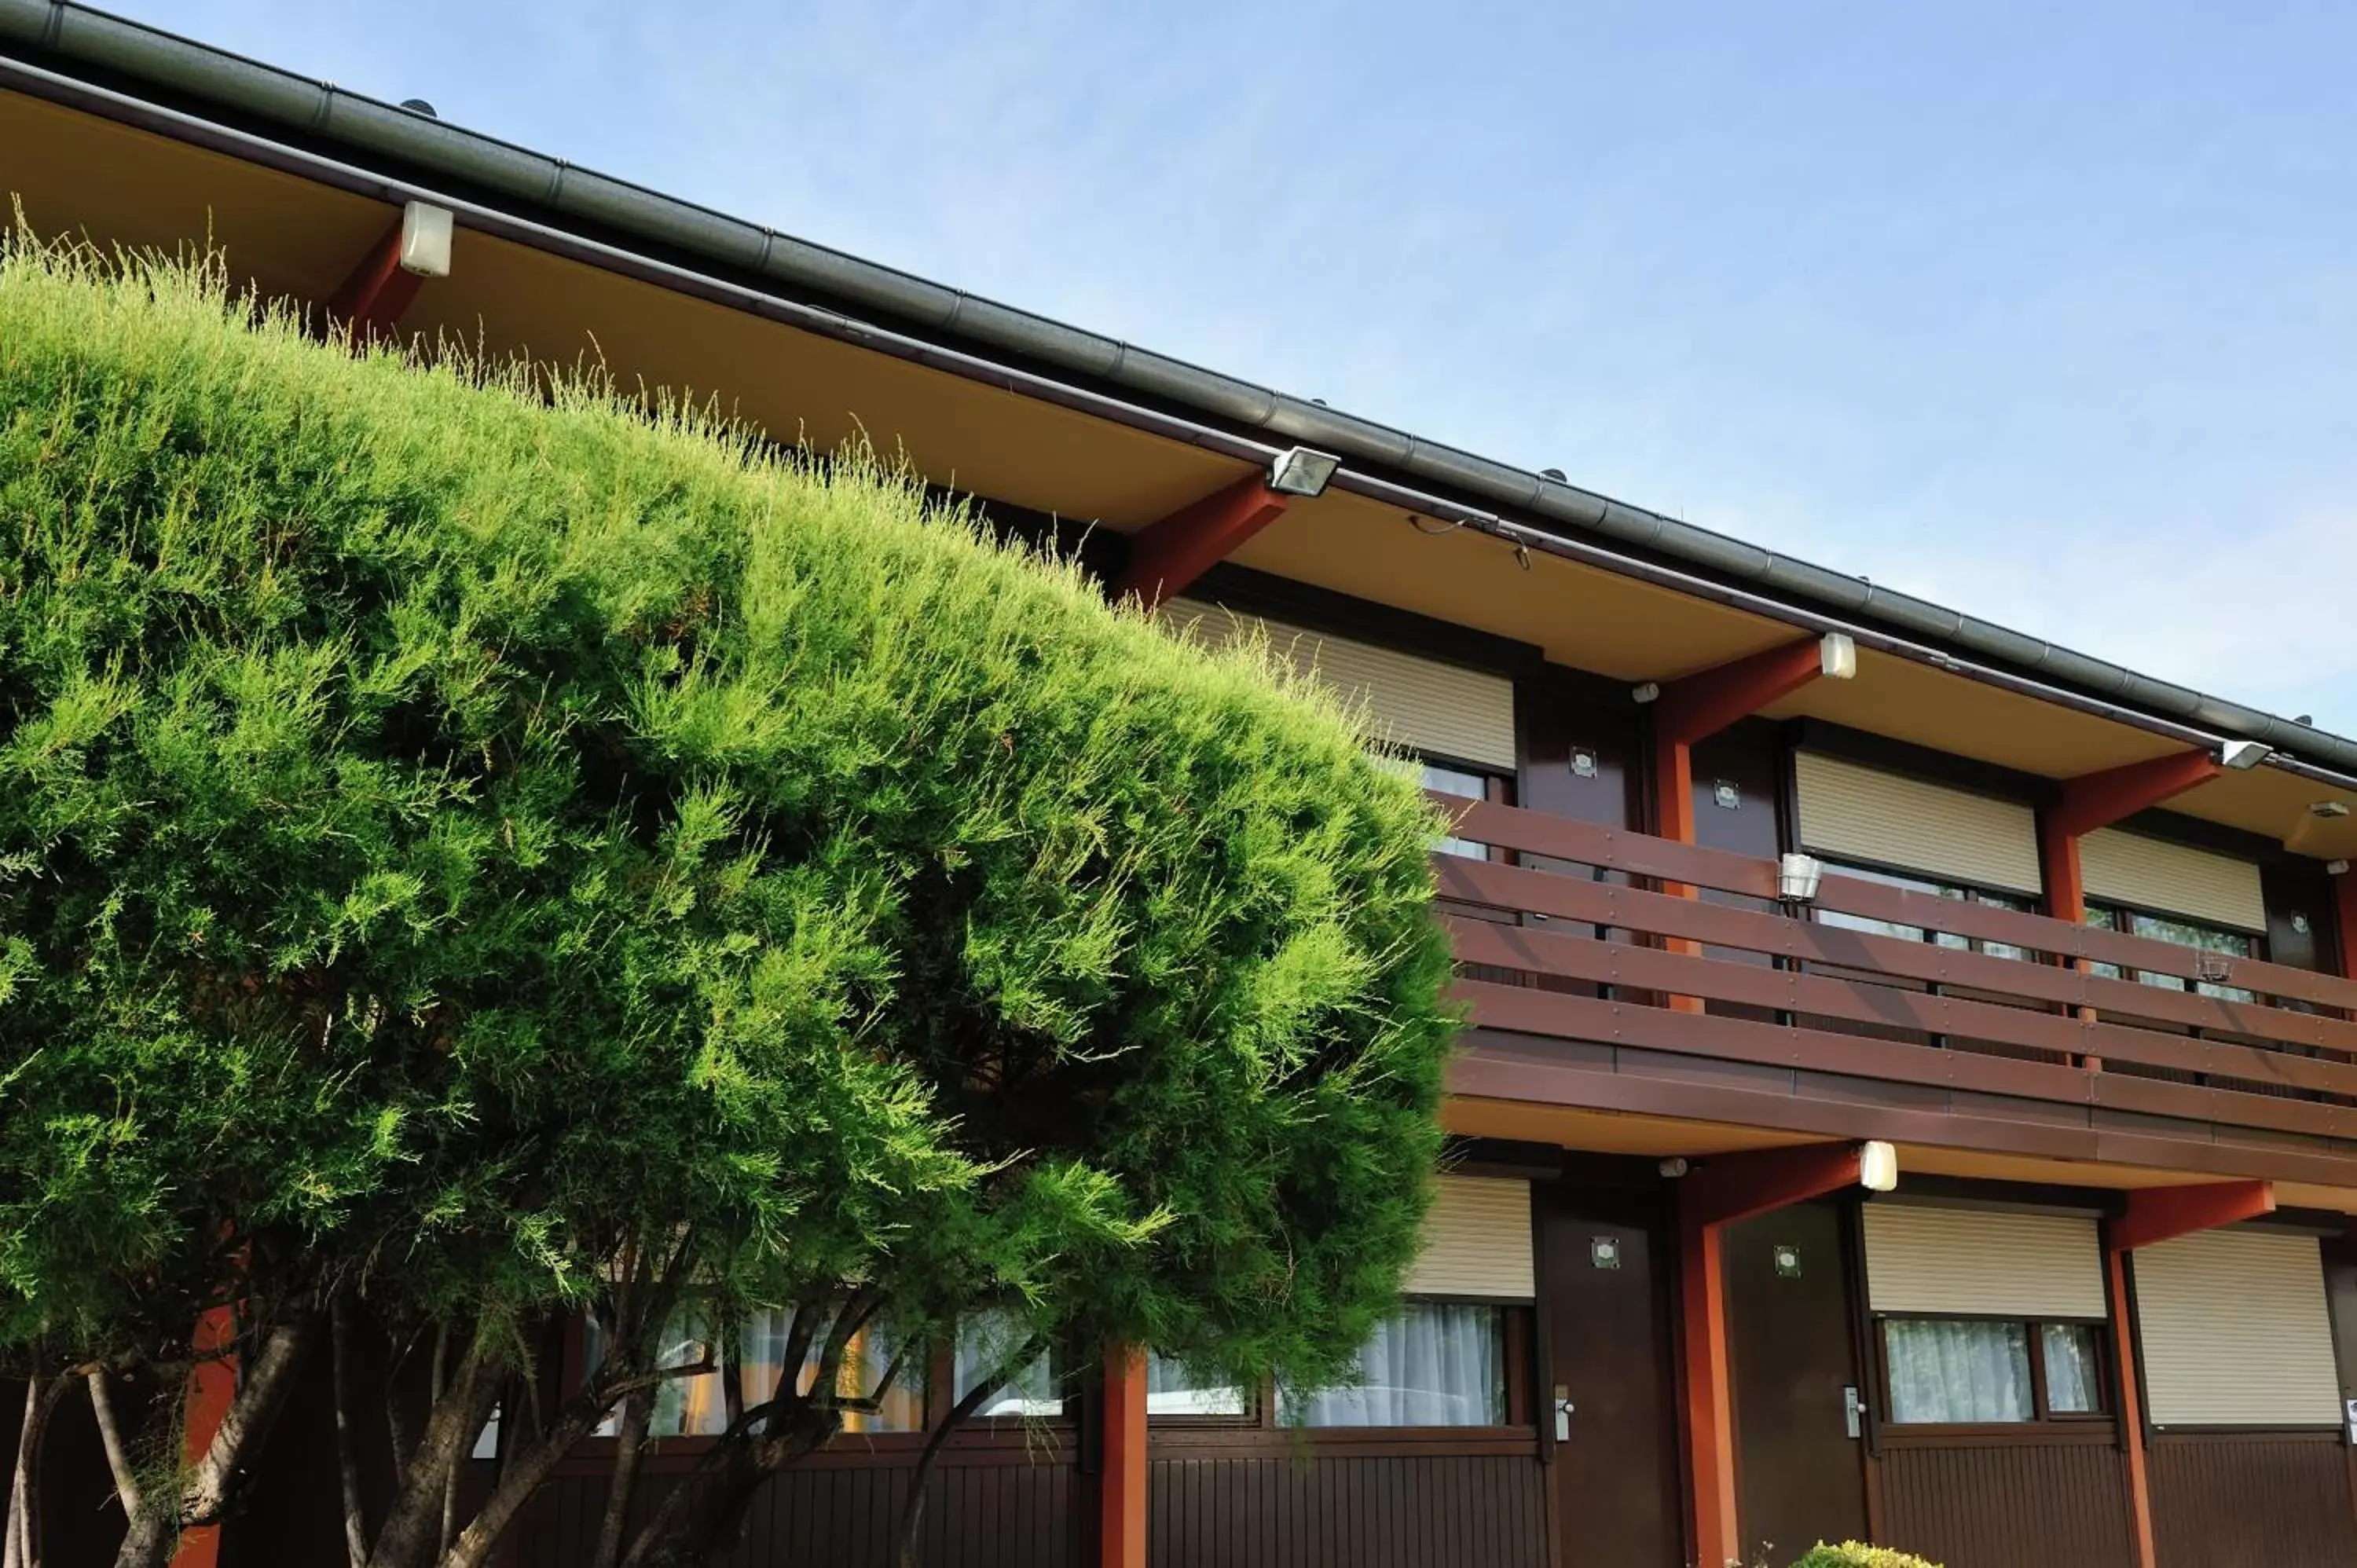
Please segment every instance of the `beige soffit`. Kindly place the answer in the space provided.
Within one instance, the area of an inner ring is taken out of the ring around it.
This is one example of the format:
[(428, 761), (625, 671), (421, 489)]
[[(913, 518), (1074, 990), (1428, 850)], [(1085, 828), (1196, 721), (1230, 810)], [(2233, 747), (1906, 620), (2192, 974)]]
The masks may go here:
[(1530, 1184), (1522, 1180), (1443, 1176), (1426, 1221), (1424, 1247), (1403, 1288), (1414, 1294), (1528, 1301), (1535, 1297)]
[(2088, 1218), (1876, 1203), (1864, 1209), (1869, 1305), (1874, 1313), (1896, 1315), (1956, 1314), (2036, 1319), (2101, 1319), (2107, 1314), (2096, 1222)]
[(1981, 886), (2037, 896), (2041, 889), (2034, 812), (2027, 805), (1934, 784), (1814, 753), (1800, 752), (1795, 758), (1801, 834), (1805, 848), (1831, 858), (1857, 860)]
[(2182, 1237), (2134, 1252), (2136, 1296), (2150, 1418), (2160, 1425), (2333, 1426), (2341, 1418), (2339, 1387), (2319, 1244), (2314, 1237), (2229, 1229)]
[(1172, 628), (1188, 630), (1210, 646), (1220, 646), (1263, 632), (1273, 650), (1329, 685), (1350, 704), (1364, 704), (1384, 739), (1414, 750), (1509, 771), (1516, 767), (1512, 682), (1506, 678), (1236, 612), (1199, 601), (1174, 597), (1157, 612)]
[(2106, 828), (2085, 835), (2080, 842), (2082, 876), (2087, 897), (2159, 914), (2175, 915), (2254, 932), (2265, 932), (2266, 914), (2258, 865), (2236, 857)]

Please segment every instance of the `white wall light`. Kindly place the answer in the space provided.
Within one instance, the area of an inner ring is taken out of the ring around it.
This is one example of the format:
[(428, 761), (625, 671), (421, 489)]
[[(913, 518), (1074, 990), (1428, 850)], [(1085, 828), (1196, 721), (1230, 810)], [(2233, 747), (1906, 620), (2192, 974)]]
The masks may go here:
[(1898, 1178), (1898, 1162), (1895, 1148), (1888, 1142), (1876, 1140), (1864, 1142), (1859, 1148), (1859, 1185), (1866, 1189), (1874, 1192), (1889, 1192), (1896, 1188)]
[(1296, 446), (1279, 454), (1270, 463), (1268, 489), (1279, 494), (1309, 498), (1320, 496), (1339, 467), (1339, 456)]
[(1820, 639), (1820, 664), (1822, 675), (1828, 679), (1847, 681), (1854, 678), (1858, 666), (1855, 641), (1847, 633), (1826, 633)]
[(1818, 892), (1823, 868), (1822, 862), (1808, 854), (1786, 853), (1781, 856), (1779, 867), (1779, 896), (1786, 901), (1805, 903), (1814, 899)]
[(2272, 748), (2262, 743), (2247, 740), (2234, 740), (2222, 743), (2219, 758), (2223, 767), (2235, 770), (2247, 770), (2256, 766), (2271, 754)]
[(450, 268), (454, 220), (451, 209), (413, 200), (404, 207), (398, 265), (406, 272), (426, 277), (447, 277)]

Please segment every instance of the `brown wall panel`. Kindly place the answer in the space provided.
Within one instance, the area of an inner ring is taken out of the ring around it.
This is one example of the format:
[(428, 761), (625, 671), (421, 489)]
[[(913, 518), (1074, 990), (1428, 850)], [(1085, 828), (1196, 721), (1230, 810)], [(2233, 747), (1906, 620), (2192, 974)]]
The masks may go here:
[(2306, 1568), (2347, 1568), (2357, 1563), (2357, 1515), (2352, 1509), (2348, 1455), (2336, 1432), (2293, 1434), (2161, 1434), (2154, 1442), (2149, 1472), (2159, 1568), (2276, 1568), (2295, 1563)]
[(1148, 1560), (1158, 1568), (1546, 1568), (1548, 1561), (1544, 1468), (1530, 1456), (1316, 1456), (1301, 1455), (1156, 1458), (1150, 1466)]
[[(1093, 1524), (1093, 1485), (1065, 1462), (958, 1465), (946, 1458), (930, 1480), (920, 1558), (930, 1568), (1072, 1568), (1089, 1560), (1088, 1528)], [(761, 1490), (750, 1506), (740, 1547), (728, 1562), (748, 1568), (892, 1568), (895, 1535), (912, 1466), (904, 1461), (890, 1464), (809, 1466), (790, 1471)], [(512, 1540), (512, 1568), (572, 1568), (590, 1558), (608, 1497), (604, 1480), (597, 1475), (567, 1475), (552, 1481), (520, 1520)], [(641, 1518), (679, 1479), (675, 1470), (643, 1475), (633, 1512)]]
[(1889, 1544), (1925, 1556), (1946, 1568), (2020, 1568), (2032, 1563), (2069, 1563), (2073, 1568), (2133, 1568), (2134, 1556), (2120, 1452), (2111, 1443), (1925, 1447), (1889, 1445), (1881, 1455), (1879, 1482), (1884, 1535)]

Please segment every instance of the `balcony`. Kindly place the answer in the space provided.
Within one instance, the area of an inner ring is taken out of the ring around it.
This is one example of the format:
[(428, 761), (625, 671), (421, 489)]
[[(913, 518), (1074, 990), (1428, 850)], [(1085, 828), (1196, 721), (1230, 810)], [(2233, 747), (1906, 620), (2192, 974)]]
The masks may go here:
[[(2236, 1176), (2344, 1188), (2357, 1186), (2357, 986), (2335, 976), (2238, 959), (1827, 873), (1808, 908), (1780, 903), (1775, 863), (1508, 807), (1436, 795), (1462, 839), (1491, 846), (1491, 858), (1436, 854), (1441, 908), (1459, 961), (1458, 990), (1474, 1026), (1449, 1082), (1460, 1099), (1664, 1116), (1828, 1137), (1869, 1136), (1987, 1156), (2100, 1162), (2147, 1173), (2142, 1178)], [(1924, 932), (1857, 929), (1858, 921)]]

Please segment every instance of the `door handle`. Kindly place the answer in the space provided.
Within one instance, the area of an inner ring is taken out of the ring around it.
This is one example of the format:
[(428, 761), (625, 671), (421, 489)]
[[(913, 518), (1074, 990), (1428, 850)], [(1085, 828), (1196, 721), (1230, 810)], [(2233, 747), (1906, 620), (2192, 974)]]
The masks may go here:
[(1575, 1407), (1569, 1397), (1566, 1385), (1557, 1384), (1553, 1388), (1555, 1435), (1557, 1442), (1568, 1441), (1570, 1434), (1570, 1422)]
[(1863, 1419), (1866, 1408), (1857, 1385), (1846, 1385), (1844, 1389), (1845, 1417), (1846, 1435), (1854, 1439), (1862, 1436)]

